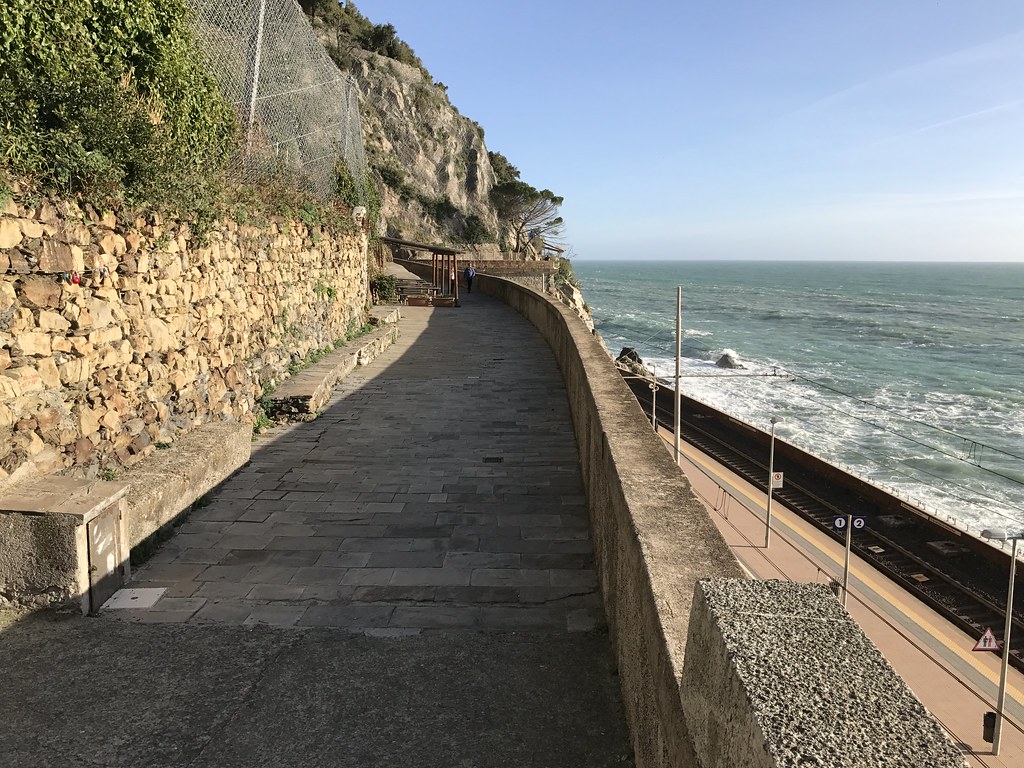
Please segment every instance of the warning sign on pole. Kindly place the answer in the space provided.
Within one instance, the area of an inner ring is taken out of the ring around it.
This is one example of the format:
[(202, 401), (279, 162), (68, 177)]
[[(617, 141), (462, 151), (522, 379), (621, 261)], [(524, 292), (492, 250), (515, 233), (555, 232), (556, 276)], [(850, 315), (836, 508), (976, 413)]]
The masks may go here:
[(1000, 647), (1000, 643), (996, 638), (991, 628), (986, 628), (985, 632), (972, 649), (974, 651), (998, 651)]
[(783, 472), (773, 472), (771, 476), (771, 489), (778, 489), (783, 487)]

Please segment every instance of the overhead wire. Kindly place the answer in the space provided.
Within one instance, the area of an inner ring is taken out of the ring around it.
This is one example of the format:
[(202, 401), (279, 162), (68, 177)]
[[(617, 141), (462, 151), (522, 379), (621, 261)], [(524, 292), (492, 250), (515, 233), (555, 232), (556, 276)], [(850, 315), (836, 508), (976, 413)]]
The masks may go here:
[[(942, 481), (943, 485), (940, 490), (944, 493), (960, 501), (974, 504), (975, 500), (956, 493), (947, 489), (950, 485), (960, 488), (995, 504), (1002, 504), (1006, 502), (989, 494), (958, 481), (935, 474), (921, 467), (914, 467), (913, 471), (923, 473)], [(871, 449), (863, 444), (857, 444), (856, 448), (848, 449), (849, 452), (860, 457), (869, 462), (877, 463), (880, 467), (888, 469), (910, 480), (918, 482), (932, 488), (938, 487), (923, 481), (918, 477), (906, 471), (900, 469), (898, 465), (889, 464), (891, 457)], [(996, 509), (989, 509), (991, 513), (1013, 523), (1020, 523), (1024, 521)], [(793, 392), (796, 396), (826, 408), (831, 406), (803, 393)], [(809, 427), (814, 427), (809, 422), (802, 420), (797, 416), (789, 416), (790, 420)], [(864, 455), (863, 451), (873, 452), (873, 456)]]

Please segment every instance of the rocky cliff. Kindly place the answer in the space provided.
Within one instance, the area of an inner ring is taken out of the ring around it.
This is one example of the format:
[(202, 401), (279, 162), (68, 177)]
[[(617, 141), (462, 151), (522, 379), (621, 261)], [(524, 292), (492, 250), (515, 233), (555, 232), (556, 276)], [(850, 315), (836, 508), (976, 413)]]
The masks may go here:
[(368, 51), (355, 50), (352, 70), (362, 96), (363, 132), (369, 168), (378, 181), (382, 200), (381, 233), (420, 241), (476, 243), (487, 239), (493, 243), (500, 226), (487, 197), (495, 179), (480, 126), (458, 112), (448, 99), (443, 87), (430, 81), (421, 69)]

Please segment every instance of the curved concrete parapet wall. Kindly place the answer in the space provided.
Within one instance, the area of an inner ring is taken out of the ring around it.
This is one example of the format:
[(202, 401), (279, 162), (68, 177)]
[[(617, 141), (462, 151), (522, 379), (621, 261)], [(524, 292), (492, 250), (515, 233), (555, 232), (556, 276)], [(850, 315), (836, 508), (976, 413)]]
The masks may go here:
[[(479, 273), (473, 287), (510, 305), (537, 327), (550, 346), (562, 372), (579, 449), (597, 567), (638, 767), (737, 768), (800, 765), (858, 766), (921, 765), (938, 768), (964, 765), (959, 752), (828, 590), (822, 586), (748, 580), (709, 517), (600, 344), (571, 310), (541, 294), (515, 283)], [(403, 262), (415, 274), (419, 265)], [(902, 762), (880, 755), (901, 755)], [(844, 743), (858, 745), (843, 753)]]
[[(571, 310), (539, 293), (509, 281), (478, 273), (473, 289), (509, 304), (536, 326), (550, 346), (564, 377), (588, 501), (597, 567), (638, 767), (698, 765), (685, 730), (679, 688), (691, 604), (697, 579), (716, 576), (741, 577), (741, 569), (664, 446), (652, 430), (603, 347)], [(429, 280), (430, 266), (403, 261), (403, 266)]]

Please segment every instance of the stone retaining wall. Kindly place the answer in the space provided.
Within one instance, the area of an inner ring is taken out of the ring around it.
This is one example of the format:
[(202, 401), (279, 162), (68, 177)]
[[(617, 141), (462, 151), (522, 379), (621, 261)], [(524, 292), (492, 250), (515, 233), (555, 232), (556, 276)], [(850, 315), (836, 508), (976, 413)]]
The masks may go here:
[(94, 478), (101, 470), (131, 465), (154, 448), (205, 422), (219, 420), (248, 421), (264, 384), (278, 381), (290, 363), (345, 336), (348, 330), (362, 322), (367, 302), (366, 237), (360, 232), (337, 236), (278, 218), (263, 229), (231, 222), (218, 223), (201, 239), (192, 233), (188, 224), (155, 216), (126, 220), (44, 200), (28, 207), (9, 201), (0, 207), (0, 488), (16, 479), (58, 471)]

